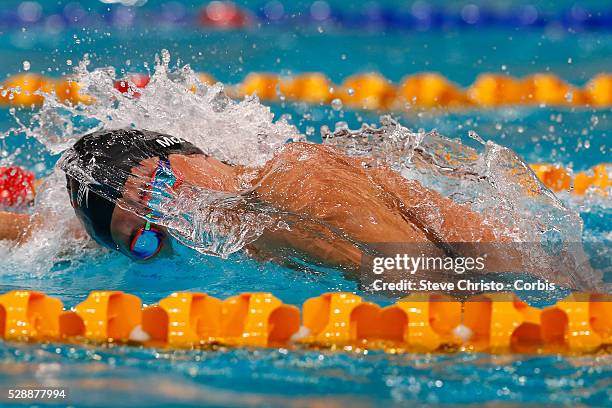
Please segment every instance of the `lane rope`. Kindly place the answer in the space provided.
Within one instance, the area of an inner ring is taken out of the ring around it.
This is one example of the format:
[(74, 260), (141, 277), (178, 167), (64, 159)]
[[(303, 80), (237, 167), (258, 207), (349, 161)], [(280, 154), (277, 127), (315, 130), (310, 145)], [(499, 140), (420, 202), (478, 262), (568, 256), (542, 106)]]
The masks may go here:
[[(301, 73), (294, 76), (281, 76), (271, 73), (249, 73), (240, 84), (226, 86), (228, 95), (237, 98), (255, 94), (263, 101), (275, 102), (285, 100), (310, 104), (329, 105), (338, 110), (344, 108), (383, 111), (404, 111), (414, 109), (432, 109), (439, 108), (450, 109), (493, 108), (505, 106), (551, 106), (607, 108), (612, 106), (612, 73), (602, 73), (595, 76), (583, 88), (571, 85), (552, 73), (541, 73), (521, 78), (489, 73), (479, 75), (473, 84), (463, 89), (438, 73), (423, 73), (407, 76), (397, 85), (377, 73), (366, 73), (350, 76), (340, 84), (334, 84), (323, 73)], [(0, 86), (0, 106), (33, 107), (42, 106), (45, 94), (54, 93), (60, 101), (68, 103), (93, 103), (93, 98), (79, 93), (80, 86), (76, 80), (69, 78), (55, 79), (32, 73), (21, 73), (8, 78)], [(114, 86), (117, 91), (129, 97), (139, 97), (139, 90), (147, 86), (150, 77), (144, 74), (132, 74), (128, 78), (117, 80)], [(210, 74), (200, 73), (197, 78), (202, 82), (209, 85), (216, 82)]]
[(0, 333), (5, 340), (16, 341), (90, 342), (99, 343), (111, 342), (158, 347), (180, 348), (203, 347), (217, 345), (235, 347), (321, 347), (350, 350), (359, 349), (382, 349), (392, 353), (408, 352), (459, 351), (468, 352), (609, 353), (612, 345), (612, 296), (607, 294), (574, 293), (552, 306), (541, 308), (531, 307), (512, 293), (487, 293), (474, 296), (462, 302), (445, 294), (424, 292), (412, 294), (392, 305), (383, 308), (352, 293), (328, 293), (307, 300), (301, 308), (286, 304), (270, 293), (245, 293), (222, 300), (203, 293), (181, 292), (174, 293), (153, 305), (144, 305), (137, 296), (119, 291), (94, 291), (82, 302), (70, 310), (65, 310), (60, 300), (35, 291), (15, 290), (0, 296)]
[(567, 169), (561, 166), (550, 164), (537, 163), (529, 165), (539, 179), (546, 187), (555, 192), (568, 191), (577, 195), (582, 195), (592, 191), (603, 196), (608, 196), (608, 190), (612, 185), (612, 164), (608, 163), (604, 163), (593, 166), (590, 170), (573, 173), (572, 169)]
[(369, 32), (394, 31), (416, 31), (476, 29), (491, 27), (506, 29), (553, 29), (573, 32), (592, 31), (606, 31), (612, 29), (612, 13), (609, 7), (597, 7), (574, 4), (570, 7), (552, 8), (528, 3), (512, 6), (488, 5), (484, 2), (454, 6), (428, 1), (415, 2), (408, 7), (387, 4), (379, 1), (369, 2), (360, 7), (347, 7), (332, 1), (317, 0), (307, 5), (284, 4), (272, 1), (259, 6), (246, 7), (232, 1), (212, 1), (204, 3), (202, 7), (191, 7), (180, 2), (168, 3), (161, 6), (127, 8), (117, 4), (93, 4), (82, 5), (76, 2), (56, 5), (23, 2), (16, 7), (3, 7), (0, 11), (0, 24), (14, 31), (24, 28), (43, 30), (55, 35), (60, 30), (84, 27), (115, 27), (120, 28), (162, 26), (166, 29), (192, 27), (208, 30), (249, 30), (266, 25), (288, 29), (362, 30), (366, 28)]

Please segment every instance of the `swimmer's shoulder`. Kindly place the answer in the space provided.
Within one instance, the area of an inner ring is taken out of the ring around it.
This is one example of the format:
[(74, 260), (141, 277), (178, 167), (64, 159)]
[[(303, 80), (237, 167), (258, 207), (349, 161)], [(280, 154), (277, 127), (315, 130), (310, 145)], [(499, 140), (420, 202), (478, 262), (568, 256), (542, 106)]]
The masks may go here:
[(285, 145), (277, 151), (272, 161), (297, 161), (301, 162), (311, 160), (318, 161), (322, 161), (338, 157), (343, 156), (337, 148), (330, 146), (307, 142), (293, 142)]

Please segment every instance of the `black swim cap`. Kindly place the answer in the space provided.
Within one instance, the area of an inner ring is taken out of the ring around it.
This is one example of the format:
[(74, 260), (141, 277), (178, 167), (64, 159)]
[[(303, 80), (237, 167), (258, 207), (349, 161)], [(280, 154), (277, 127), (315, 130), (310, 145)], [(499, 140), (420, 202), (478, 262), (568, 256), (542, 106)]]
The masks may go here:
[(133, 168), (139, 165), (143, 160), (153, 157), (167, 158), (171, 154), (189, 155), (194, 154), (204, 154), (201, 150), (192, 144), (177, 137), (146, 130), (121, 129), (117, 130), (102, 130), (86, 135), (79, 140), (62, 157), (59, 162), (59, 167), (67, 173), (67, 186), (73, 208), (90, 236), (100, 244), (112, 249), (119, 249), (112, 238), (110, 226), (115, 203), (122, 196), (124, 186)]

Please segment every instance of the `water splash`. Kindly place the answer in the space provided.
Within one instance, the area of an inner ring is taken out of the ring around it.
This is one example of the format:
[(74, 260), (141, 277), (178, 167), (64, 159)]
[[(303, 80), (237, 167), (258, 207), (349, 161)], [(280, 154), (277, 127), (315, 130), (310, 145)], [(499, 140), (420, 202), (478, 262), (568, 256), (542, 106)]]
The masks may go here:
[[(65, 150), (86, 133), (99, 129), (140, 128), (178, 136), (197, 145), (206, 153), (231, 163), (247, 165), (260, 165), (270, 158), (278, 147), (289, 141), (301, 140), (303, 136), (283, 118), (275, 122), (273, 113), (253, 96), (237, 102), (226, 96), (222, 83), (209, 86), (200, 81), (189, 65), (170, 67), (170, 54), (165, 49), (157, 59), (151, 79), (146, 88), (140, 90), (128, 80), (130, 92), (124, 94), (112, 87), (117, 77), (114, 68), (103, 68), (88, 71), (89, 60), (85, 57), (76, 69), (74, 78), (81, 86), (81, 94), (88, 95), (95, 99), (95, 103), (70, 106), (63, 103), (53, 94), (47, 94), (43, 105), (29, 122), (12, 131), (20, 131), (38, 140), (52, 153), (59, 153)], [(137, 88), (140, 95), (136, 98), (134, 93)]]
[[(510, 149), (489, 141), (485, 141), (473, 131), (468, 136), (478, 142), (473, 148), (458, 141), (446, 138), (435, 132), (413, 132), (401, 125), (390, 117), (381, 117), (381, 127), (364, 126), (358, 130), (351, 130), (343, 125), (332, 132), (328, 129), (323, 130), (324, 143), (339, 148), (352, 156), (374, 158), (376, 165), (389, 166), (408, 179), (416, 180), (458, 203), (467, 205), (474, 211), (484, 215), (485, 220), (493, 220), (499, 227), (496, 233), (509, 237), (516, 243), (525, 243), (520, 248), (527, 253), (531, 261), (530, 272), (554, 281), (567, 272), (570, 286), (594, 289), (598, 287), (602, 279), (601, 274), (592, 269), (582, 247), (583, 222), (578, 213), (566, 207), (551, 191), (546, 188), (518, 155)], [(555, 253), (547, 252), (547, 248), (555, 248)], [(432, 219), (443, 219), (433, 214)]]
[(66, 198), (65, 185), (65, 175), (59, 169), (46, 178), (43, 184), (39, 189), (35, 201), (35, 210), (30, 221), (37, 227), (27, 240), (20, 244), (12, 243), (8, 241), (0, 241), (0, 256), (3, 260), (2, 267), (4, 275), (14, 274), (23, 276), (24, 273), (31, 277), (39, 278), (48, 277), (58, 265), (62, 265), (61, 269), (78, 267), (80, 263), (75, 254), (80, 254), (85, 257), (96, 250), (92, 242), (88, 239), (81, 225), (75, 217), (69, 202)]
[[(279, 147), (290, 141), (302, 140), (303, 136), (283, 118), (276, 121), (269, 107), (260, 104), (256, 96), (250, 96), (240, 101), (234, 101), (226, 95), (222, 83), (209, 86), (200, 81), (189, 65), (170, 67), (170, 54), (164, 49), (156, 60), (151, 80), (146, 88), (140, 90), (130, 81), (128, 94), (121, 93), (113, 86), (117, 77), (114, 67), (101, 68), (90, 71), (88, 55), (76, 66), (73, 79), (81, 86), (80, 94), (92, 97), (95, 103), (70, 105), (63, 102), (54, 94), (45, 94), (44, 105), (27, 120), (19, 118), (13, 110), (12, 114), (18, 126), (5, 133), (4, 138), (12, 134), (24, 134), (39, 141), (50, 154), (62, 153), (84, 135), (99, 129), (142, 128), (178, 136), (200, 147), (204, 152), (221, 160), (235, 164), (258, 166), (266, 162)], [(177, 201), (172, 209), (185, 211), (180, 218), (176, 211), (166, 211), (166, 223), (177, 239), (200, 251), (225, 257), (237, 251), (259, 234), (265, 224), (259, 215), (242, 215), (235, 231), (222, 231), (214, 226), (214, 220), (218, 221), (221, 209), (230, 210), (238, 205), (238, 198), (211, 197), (211, 192), (185, 188), (183, 196), (204, 204), (212, 202), (216, 204), (199, 208)], [(81, 237), (74, 238), (73, 230), (80, 231), (80, 226), (74, 226), (74, 215), (66, 198), (64, 174), (57, 170), (46, 181), (48, 194), (39, 194), (33, 213), (53, 212), (54, 216), (41, 223), (36, 238), (17, 248), (6, 244), (0, 250), (10, 255), (15, 266), (32, 259), (45, 259), (50, 262), (36, 262), (35, 267), (39, 271), (50, 270), (53, 264), (62, 261), (66, 252), (78, 253), (89, 242)], [(191, 217), (186, 216), (186, 206), (191, 208)], [(32, 253), (41, 255), (32, 258)], [(137, 88), (139, 96), (134, 95)]]

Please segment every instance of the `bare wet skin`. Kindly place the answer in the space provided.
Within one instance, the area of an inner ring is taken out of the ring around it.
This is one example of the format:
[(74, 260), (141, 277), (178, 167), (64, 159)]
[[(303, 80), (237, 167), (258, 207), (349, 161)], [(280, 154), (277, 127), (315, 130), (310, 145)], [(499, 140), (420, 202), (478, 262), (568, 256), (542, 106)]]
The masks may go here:
[[(275, 257), (290, 252), (330, 266), (354, 266), (360, 263), (362, 252), (359, 245), (386, 242), (421, 243), (440, 242), (492, 242), (508, 240), (494, 223), (413, 181), (406, 180), (390, 169), (380, 167), (372, 168), (361, 160), (345, 156), (332, 147), (305, 143), (294, 143), (286, 146), (261, 168), (231, 166), (204, 155), (171, 155), (169, 159), (174, 173), (184, 184), (220, 192), (247, 194), (279, 211), (297, 216), (301, 220), (284, 228), (266, 229), (262, 235), (247, 247), (252, 254)], [(129, 253), (129, 246), (135, 231), (143, 225), (143, 219), (124, 209), (144, 202), (159, 159), (150, 157), (133, 170), (126, 184), (123, 196), (115, 210), (111, 226), (113, 237), (124, 253)], [(440, 254), (440, 249), (433, 245), (432, 251)], [(170, 254), (169, 244), (163, 253)]]

